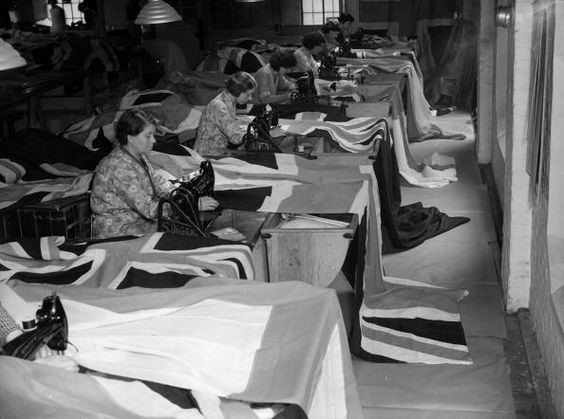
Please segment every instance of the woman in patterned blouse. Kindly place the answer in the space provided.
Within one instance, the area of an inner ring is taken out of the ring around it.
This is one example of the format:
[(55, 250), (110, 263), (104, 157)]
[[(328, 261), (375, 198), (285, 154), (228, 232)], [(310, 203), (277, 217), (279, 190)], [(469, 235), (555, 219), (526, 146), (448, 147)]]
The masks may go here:
[(242, 126), (236, 117), (236, 104), (245, 105), (250, 101), (256, 87), (256, 82), (252, 75), (246, 72), (239, 72), (234, 74), (227, 80), (225, 89), (208, 104), (202, 116), (198, 130), (196, 140), (194, 146), (195, 151), (203, 155), (224, 155), (229, 154), (228, 144), (239, 145), (243, 143), (243, 137), (246, 132), (246, 126)]
[[(172, 183), (155, 173), (144, 155), (152, 149), (154, 142), (155, 122), (153, 117), (141, 110), (127, 110), (116, 124), (115, 134), (119, 145), (99, 163), (94, 177), (90, 201), (93, 214), (93, 236), (99, 238), (104, 238), (129, 235), (142, 235), (156, 230), (157, 209), (160, 198), (167, 196), (174, 187)], [(205, 197), (199, 200), (200, 210), (211, 210), (216, 208), (218, 204), (213, 198)]]

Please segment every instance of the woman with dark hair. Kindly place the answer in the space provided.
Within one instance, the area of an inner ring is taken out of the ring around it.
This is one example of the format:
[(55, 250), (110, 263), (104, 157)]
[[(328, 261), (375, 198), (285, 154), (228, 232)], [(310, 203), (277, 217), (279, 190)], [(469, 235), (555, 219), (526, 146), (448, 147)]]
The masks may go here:
[[(104, 238), (129, 235), (141, 235), (156, 231), (157, 206), (161, 198), (166, 196), (174, 189), (173, 184), (156, 173), (144, 155), (151, 151), (154, 143), (155, 121), (151, 115), (141, 110), (135, 109), (124, 112), (115, 126), (115, 136), (118, 143), (114, 150), (99, 163), (93, 181), (90, 202), (93, 215), (93, 237)], [(212, 197), (200, 198), (199, 206), (201, 210), (210, 210), (216, 208), (218, 204)]]
[(305, 72), (312, 71), (316, 73), (319, 67), (319, 62), (316, 61), (315, 57), (321, 55), (325, 49), (326, 39), (320, 32), (309, 32), (302, 39), (302, 47), (298, 48), (294, 53), (297, 63), (291, 72)]
[(200, 122), (194, 147), (197, 152), (204, 155), (222, 155), (229, 154), (227, 147), (229, 143), (236, 145), (242, 144), (246, 129), (242, 127), (236, 118), (236, 104), (243, 105), (247, 104), (251, 99), (257, 84), (253, 76), (246, 72), (237, 72), (230, 77), (226, 82), (226, 88), (207, 105)]
[(295, 84), (289, 81), (285, 76), (297, 63), (296, 58), (291, 50), (280, 48), (273, 53), (268, 64), (264, 66), (255, 73), (255, 78), (257, 82), (257, 96), (255, 103), (265, 104), (286, 102), (290, 100), (291, 92), (296, 89)]
[(321, 32), (326, 38), (326, 44), (327, 52), (331, 52), (337, 49), (341, 44), (344, 40), (344, 36), (337, 22), (335, 21), (329, 21), (322, 27)]

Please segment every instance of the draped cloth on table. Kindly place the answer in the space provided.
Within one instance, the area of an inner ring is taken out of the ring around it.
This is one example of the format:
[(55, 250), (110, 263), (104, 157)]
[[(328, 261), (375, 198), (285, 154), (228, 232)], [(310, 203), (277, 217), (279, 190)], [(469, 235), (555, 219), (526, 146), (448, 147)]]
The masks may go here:
[[(318, 110), (324, 117), (308, 112), (298, 112), (300, 105), (280, 106), (282, 113), (288, 118), (292, 116), (296, 119), (280, 119), (281, 128), (289, 134), (317, 136), (321, 135), (337, 143), (341, 149), (353, 153), (371, 153), (374, 148), (374, 140), (388, 138), (390, 130), (394, 141), (390, 141), (397, 159), (399, 171), (403, 178), (412, 185), (429, 188), (436, 188), (445, 186), (457, 180), (455, 168), (437, 170), (427, 165), (417, 165), (410, 152), (406, 132), (406, 127), (401, 97), (398, 87), (392, 84), (388, 86), (374, 85), (363, 85), (358, 87), (358, 91), (366, 98), (367, 102), (349, 104), (346, 109), (347, 116), (343, 116), (343, 112), (339, 112), (340, 108), (323, 106), (300, 107), (304, 110)], [(378, 128), (385, 120), (389, 121), (389, 126), (384, 129)], [(382, 108), (381, 100), (384, 100), (390, 104)], [(379, 136), (374, 134), (379, 130), (384, 134)], [(291, 113), (289, 108), (296, 111)]]
[[(67, 349), (79, 364), (89, 369), (116, 376), (137, 379), (249, 402), (273, 402), (298, 404), (312, 418), (361, 418), (362, 414), (351, 363), (342, 316), (334, 292), (298, 282), (270, 284), (235, 279), (253, 279), (250, 250), (247, 245), (215, 239), (191, 238), (158, 233), (138, 238), (132, 237), (66, 245), (63, 238), (48, 237), (0, 245), (3, 282), (0, 286), (0, 299), (15, 319), (21, 321), (33, 314), (41, 300), (54, 289), (60, 295), (69, 323), (69, 340), (77, 350)], [(142, 387), (75, 374), (61, 374), (56, 368), (52, 373), (42, 368), (0, 357), (0, 403), (17, 417), (34, 417), (33, 411), (57, 412), (43, 417), (100, 417), (100, 413), (130, 411), (132, 417), (187, 417), (188, 412), (167, 405)], [(54, 381), (47, 391), (22, 391), (23, 386), (41, 388), (50, 380)], [(164, 410), (144, 414), (153, 402)], [(7, 371), (17, 374), (17, 380), (8, 379)], [(95, 392), (83, 392), (82, 385)], [(112, 417), (131, 417), (114, 413)]]
[[(394, 57), (384, 57), (382, 58), (356, 59), (354, 58), (338, 58), (338, 65), (349, 65), (358, 66), (367, 65), (381, 71), (403, 73), (407, 74), (408, 78), (408, 95), (406, 115), (407, 117), (407, 132), (408, 138), (412, 141), (420, 141), (432, 138), (453, 138), (452, 134), (443, 132), (437, 123), (437, 118), (432, 115), (431, 111), (431, 107), (424, 95), (423, 81), (416, 67), (412, 61), (402, 57), (398, 58)], [(370, 83), (370, 76), (367, 76), (367, 82)]]
[[(465, 290), (449, 291), (416, 287), (391, 287), (384, 284), (381, 260), (380, 211), (378, 203), (378, 186), (371, 162), (366, 155), (356, 154), (342, 156), (322, 155), (312, 161), (294, 155), (261, 153), (240, 158), (226, 158), (212, 161), (216, 178), (216, 197), (224, 207), (256, 211), (290, 213), (356, 213), (362, 221), (358, 240), (363, 248), (356, 275), (355, 294), (358, 312), (350, 349), (362, 358), (378, 361), (436, 363), (471, 363), (466, 345), (457, 306), (466, 294)], [(149, 156), (152, 164), (177, 175), (200, 166), (198, 157), (175, 156), (153, 153)], [(416, 295), (426, 296), (420, 301)], [(449, 335), (444, 341), (446, 329)]]
[[(423, 182), (429, 185), (433, 182), (438, 183), (440, 178), (424, 178), (422, 172), (418, 172), (410, 153), (402, 129), (404, 121), (401, 117), (402, 113), (396, 110), (402, 105), (397, 86), (364, 86), (363, 93), (372, 99), (385, 96), (392, 102), (392, 113), (388, 119), (392, 121), (393, 137), (398, 140), (392, 141), (391, 134), (387, 128), (385, 119), (379, 119), (380, 133), (377, 137), (377, 153), (373, 153), (374, 146), (364, 151), (377, 156), (373, 164), (375, 174), (378, 181), (383, 231), (383, 254), (391, 253), (417, 246), (426, 240), (469, 221), (468, 217), (450, 217), (434, 207), (426, 208), (419, 202), (406, 206), (401, 206), (402, 201), (399, 174), (412, 183)], [(345, 109), (336, 107), (312, 105), (281, 105), (278, 110), (286, 118), (309, 115), (316, 119), (312, 111), (316, 109), (328, 119), (341, 121), (346, 120)], [(347, 113), (358, 113), (364, 115), (373, 114), (373, 109), (379, 108), (372, 103), (363, 103), (359, 104), (350, 104), (346, 109)], [(317, 121), (314, 126), (318, 128), (311, 135), (325, 134), (330, 137), (331, 132)], [(281, 125), (291, 127), (289, 131), (294, 132), (300, 125), (299, 123), (287, 125), (291, 119), (281, 119)], [(357, 118), (352, 121), (362, 120), (370, 127), (370, 118)], [(402, 167), (398, 170), (398, 159)], [(396, 158), (399, 153), (400, 159)], [(347, 147), (342, 147), (349, 151)]]
[(462, 2), (458, 0), (359, 0), (359, 26), (368, 29), (387, 30), (387, 35), (394, 39), (405, 39), (411, 36), (417, 36), (419, 47), (418, 57), (426, 77), (434, 71), (435, 63), (432, 52), (432, 46), (428, 28), (436, 26), (451, 26), (455, 13), (462, 12)]

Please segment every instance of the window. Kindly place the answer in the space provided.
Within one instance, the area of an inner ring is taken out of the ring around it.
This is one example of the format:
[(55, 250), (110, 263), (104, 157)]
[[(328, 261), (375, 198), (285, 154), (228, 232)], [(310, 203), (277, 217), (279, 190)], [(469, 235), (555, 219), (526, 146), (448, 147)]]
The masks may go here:
[(330, 18), (338, 18), (340, 11), (340, 5), (339, 7), (340, 0), (302, 0), (302, 25), (322, 25)]
[[(73, 23), (77, 22), (84, 21), (83, 15), (78, 9), (79, 4), (82, 0), (62, 0), (62, 4), (60, 0), (57, 2), (57, 6), (61, 7), (65, 13), (65, 22), (67, 26), (71, 26)], [(50, 10), (50, 6), (47, 6), (48, 10)], [(50, 14), (47, 15), (50, 16)]]

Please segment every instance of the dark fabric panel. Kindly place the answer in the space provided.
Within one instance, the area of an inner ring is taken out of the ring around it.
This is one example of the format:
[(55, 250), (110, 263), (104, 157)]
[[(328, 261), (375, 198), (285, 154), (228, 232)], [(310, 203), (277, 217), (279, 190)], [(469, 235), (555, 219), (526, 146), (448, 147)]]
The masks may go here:
[(239, 276), (240, 279), (248, 279), (246, 275), (245, 269), (239, 260), (235, 258), (226, 258), (225, 260), (231, 261), (237, 265)]
[(434, 320), (430, 320), (418, 318), (413, 319), (395, 318), (363, 317), (368, 322), (383, 327), (406, 333), (409, 333), (417, 336), (451, 344), (466, 345), (463, 328), (460, 322), (454, 322)]
[(158, 241), (153, 249), (161, 251), (182, 250), (188, 250), (197, 249), (203, 247), (209, 247), (233, 243), (229, 241), (216, 238), (211, 238), (191, 236), (184, 236), (166, 233), (168, 234), (163, 234), (159, 241)]
[(173, 94), (171, 93), (157, 93), (143, 94), (142, 92), (132, 105), (135, 106), (141, 105), (149, 103), (159, 103), (159, 104)]
[(24, 249), (26, 253), (34, 259), (43, 260), (40, 244), (40, 240), (36, 238), (24, 238), (17, 241), (20, 246)]
[(420, 202), (401, 207), (400, 176), (395, 155), (388, 142), (382, 141), (373, 167), (378, 181), (382, 224), (382, 234), (383, 238), (382, 251), (384, 255), (397, 252), (417, 246), (426, 240), (456, 227), (469, 221), (468, 217), (451, 217), (441, 212), (435, 207), (425, 208)]
[(272, 194), (272, 187), (261, 187), (259, 188), (240, 190), (215, 191), (215, 197), (222, 207), (227, 208), (252, 211), (257, 211), (262, 205), (266, 197)]
[(244, 161), (250, 164), (263, 166), (272, 169), (277, 170), (278, 168), (276, 157), (274, 153), (248, 153), (237, 157), (237, 159)]
[(40, 283), (58, 285), (66, 285), (71, 284), (78, 280), (83, 275), (87, 273), (91, 268), (93, 263), (91, 260), (90, 262), (83, 264), (62, 272), (37, 273), (27, 272), (20, 272), (14, 275), (13, 279), (17, 279), (27, 283)]
[(131, 287), (154, 288), (175, 288), (184, 286), (191, 280), (197, 276), (195, 275), (188, 275), (170, 271), (168, 272), (156, 273), (152, 273), (136, 268), (130, 268), (127, 273), (123, 281), (119, 285), (116, 289), (123, 289)]

